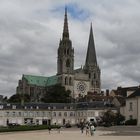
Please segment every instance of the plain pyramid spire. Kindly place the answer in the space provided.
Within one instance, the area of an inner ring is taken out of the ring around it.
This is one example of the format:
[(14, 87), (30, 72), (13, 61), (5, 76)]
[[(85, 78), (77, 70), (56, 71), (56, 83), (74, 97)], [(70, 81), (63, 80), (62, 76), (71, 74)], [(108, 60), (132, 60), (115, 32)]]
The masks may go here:
[(88, 48), (86, 58), (85, 66), (97, 66), (97, 62), (96, 55), (95, 46), (93, 34), (92, 24), (91, 22), (90, 33), (89, 37)]

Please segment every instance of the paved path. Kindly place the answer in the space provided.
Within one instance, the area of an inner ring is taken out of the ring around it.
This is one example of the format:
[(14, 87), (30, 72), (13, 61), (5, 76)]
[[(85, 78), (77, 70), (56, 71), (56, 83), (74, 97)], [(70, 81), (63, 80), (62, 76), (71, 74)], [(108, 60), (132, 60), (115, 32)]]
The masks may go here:
[(110, 134), (115, 132), (113, 131), (107, 131), (97, 130), (94, 136), (86, 136), (86, 134), (81, 134), (79, 129), (64, 129), (66, 130), (62, 130), (59, 134), (58, 132), (54, 130), (53, 130), (50, 135), (47, 130), (24, 132), (19, 132), (5, 133), (1, 133), (0, 136), (0, 140), (95, 140), (126, 140), (140, 140), (140, 136), (109, 136), (105, 134)]

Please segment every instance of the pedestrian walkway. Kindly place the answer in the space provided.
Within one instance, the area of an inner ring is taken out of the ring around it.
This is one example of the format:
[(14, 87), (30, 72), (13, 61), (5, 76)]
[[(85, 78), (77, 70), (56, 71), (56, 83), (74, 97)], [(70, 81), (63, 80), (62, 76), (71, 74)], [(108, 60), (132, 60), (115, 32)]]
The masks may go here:
[[(0, 140), (95, 140), (93, 139), (98, 140), (132, 140), (132, 137), (128, 136), (104, 136), (104, 134), (109, 134), (113, 132), (111, 131), (99, 131), (97, 130), (94, 135), (95, 136), (86, 135), (86, 134), (85, 130), (84, 133), (81, 134), (81, 133), (80, 129), (74, 129), (76, 130), (68, 129), (64, 129), (66, 130), (62, 130), (59, 134), (57, 130), (52, 130), (50, 134), (49, 134), (48, 130), (35, 131), (21, 132), (4, 133), (0, 133)], [(140, 138), (140, 136), (133, 136), (133, 140), (139, 140)]]

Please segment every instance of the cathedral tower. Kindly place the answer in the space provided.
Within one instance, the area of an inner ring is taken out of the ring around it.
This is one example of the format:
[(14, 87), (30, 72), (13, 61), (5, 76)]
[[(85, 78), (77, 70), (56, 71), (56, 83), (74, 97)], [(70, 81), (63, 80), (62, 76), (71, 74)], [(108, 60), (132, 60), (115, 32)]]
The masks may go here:
[(96, 53), (95, 48), (94, 38), (93, 36), (92, 23), (91, 25), (89, 39), (87, 52), (85, 64), (84, 69), (85, 73), (89, 75), (90, 87), (90, 91), (100, 93), (100, 69), (97, 63)]
[(63, 29), (62, 40), (60, 38), (60, 41), (58, 51), (57, 67), (57, 75), (66, 74), (73, 74), (74, 70), (74, 49), (72, 47), (72, 43), (70, 39), (69, 38), (68, 22), (67, 15), (67, 10), (65, 7), (65, 12), (64, 25)]
[(59, 78), (59, 83), (62, 83), (60, 84), (66, 88), (64, 89), (71, 91), (71, 95), (73, 95), (73, 89), (74, 73), (74, 49), (72, 47), (72, 43), (70, 39), (69, 38), (68, 20), (67, 17), (67, 8), (65, 8), (64, 26), (63, 28), (62, 39), (60, 39), (59, 47), (58, 50), (57, 67), (57, 74)]

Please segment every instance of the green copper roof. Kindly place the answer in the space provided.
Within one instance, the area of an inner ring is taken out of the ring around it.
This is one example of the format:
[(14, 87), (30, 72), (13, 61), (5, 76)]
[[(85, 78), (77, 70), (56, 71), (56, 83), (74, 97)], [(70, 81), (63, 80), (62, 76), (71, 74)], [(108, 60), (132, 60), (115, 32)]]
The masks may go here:
[(41, 76), (25, 75), (23, 75), (23, 79), (24, 77), (28, 82), (28, 84), (39, 86), (44, 86), (42, 87), (55, 85), (58, 83), (58, 77), (56, 76), (47, 77)]
[(58, 77), (56, 76), (50, 76), (52, 77), (48, 77), (47, 80), (47, 86), (49, 86), (56, 85), (58, 82)]

